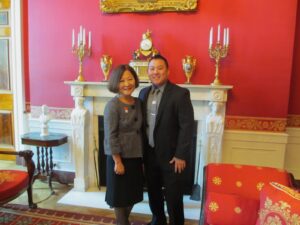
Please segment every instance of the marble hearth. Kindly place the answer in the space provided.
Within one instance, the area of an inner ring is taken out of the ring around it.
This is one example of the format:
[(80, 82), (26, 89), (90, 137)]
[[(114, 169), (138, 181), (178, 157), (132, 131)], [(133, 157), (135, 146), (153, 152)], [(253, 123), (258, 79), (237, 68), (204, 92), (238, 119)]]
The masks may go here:
[[(103, 82), (83, 82), (65, 81), (65, 84), (69, 85), (71, 90), (71, 95), (74, 99), (75, 105), (71, 115), (72, 129), (72, 138), (71, 151), (75, 161), (75, 171), (74, 190), (86, 192), (88, 188), (92, 188), (97, 186), (96, 171), (94, 165), (95, 149), (98, 145), (98, 116), (103, 114), (104, 107), (107, 101), (115, 95), (106, 89), (107, 83)], [(233, 87), (222, 85), (218, 86), (204, 85), (179, 85), (190, 89), (195, 118), (198, 122), (196, 149), (196, 165), (199, 165), (200, 174), (195, 173), (195, 179), (200, 185), (202, 182), (202, 167), (209, 162), (220, 162), (222, 159), (222, 141), (227, 98), (228, 91)], [(133, 93), (136, 97), (140, 89), (148, 85), (148, 83), (142, 83), (138, 89)], [(199, 169), (195, 167), (195, 170)]]

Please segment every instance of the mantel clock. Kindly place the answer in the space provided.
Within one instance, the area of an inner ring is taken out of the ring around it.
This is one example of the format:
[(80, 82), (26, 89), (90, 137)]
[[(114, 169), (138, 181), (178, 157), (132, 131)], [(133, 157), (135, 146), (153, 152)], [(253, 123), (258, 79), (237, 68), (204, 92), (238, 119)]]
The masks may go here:
[(140, 46), (138, 49), (134, 51), (133, 56), (133, 60), (131, 60), (129, 64), (134, 68), (141, 82), (149, 82), (149, 79), (147, 74), (148, 60), (154, 55), (159, 54), (158, 50), (154, 48), (152, 39), (151, 34), (151, 33), (148, 29), (142, 36), (142, 40), (140, 42)]

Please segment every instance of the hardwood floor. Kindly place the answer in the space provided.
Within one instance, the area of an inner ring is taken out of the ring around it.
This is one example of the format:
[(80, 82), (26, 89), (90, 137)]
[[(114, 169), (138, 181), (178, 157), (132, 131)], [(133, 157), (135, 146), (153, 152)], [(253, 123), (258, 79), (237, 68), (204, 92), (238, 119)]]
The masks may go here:
[[(72, 185), (64, 185), (57, 182), (52, 183), (55, 193), (56, 194), (52, 195), (47, 183), (39, 180), (35, 180), (33, 187), (33, 201), (38, 204), (39, 208), (51, 209), (74, 212), (78, 212), (86, 214), (99, 215), (104, 215), (108, 217), (114, 218), (113, 210), (108, 210), (93, 208), (73, 206), (61, 204), (57, 204), (58, 200), (62, 198), (66, 193), (70, 191), (73, 187)], [(15, 168), (24, 170), (25, 168), (21, 166), (16, 166), (14, 162), (10, 161), (6, 161), (0, 160), (0, 169), (13, 169)], [(135, 213), (131, 213), (131, 219), (136, 219), (146, 221), (150, 221), (151, 217), (150, 215), (141, 214)], [(27, 199), (27, 193), (24, 193), (18, 198), (11, 202), (11, 203), (27, 205), (28, 204)], [(185, 225), (198, 225), (198, 221), (194, 220), (186, 220)]]

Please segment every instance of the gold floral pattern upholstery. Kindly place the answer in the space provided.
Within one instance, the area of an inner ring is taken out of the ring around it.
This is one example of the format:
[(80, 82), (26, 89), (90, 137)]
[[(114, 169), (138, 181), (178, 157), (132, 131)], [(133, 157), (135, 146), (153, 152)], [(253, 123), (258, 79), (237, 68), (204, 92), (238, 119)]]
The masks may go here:
[(238, 188), (242, 187), (242, 182), (240, 181), (236, 181), (236, 187), (240, 187)]
[(212, 201), (212, 202), (209, 203), (209, 210), (212, 212), (214, 212), (218, 211), (219, 208), (218, 203)]
[(235, 213), (240, 214), (242, 211), (243, 210), (239, 207), (235, 207), (234, 210)]
[(213, 176), (212, 181), (215, 185), (221, 185), (222, 183), (222, 179), (219, 177), (214, 177)]
[(261, 191), (264, 185), (264, 182), (260, 182), (258, 183), (257, 183), (256, 187), (258, 191)]
[(300, 225), (300, 193), (290, 188), (272, 181), (271, 183), (266, 186), (262, 191), (261, 197), (261, 201), (259, 213), (259, 219), (257, 225)]
[(16, 178), (16, 174), (15, 174), (10, 171), (0, 171), (0, 185), (5, 183), (6, 182), (11, 182), (15, 180)]
[(274, 168), (245, 165), (240, 165), (220, 163), (218, 164), (212, 163), (206, 166), (205, 174), (204, 176), (206, 181), (205, 184), (204, 208), (203, 215), (204, 221), (200, 224), (208, 225), (206, 224), (221, 225), (255, 225), (258, 218), (258, 212), (260, 200), (260, 193), (264, 186), (270, 182), (275, 181), (285, 185), (290, 186), (290, 178), (288, 174), (285, 170)]
[(22, 190), (27, 188), (29, 179), (28, 173), (26, 171), (12, 170), (1, 170), (0, 173), (0, 202), (2, 202), (2, 201), (10, 196), (14, 196)]
[(28, 199), (28, 203), (30, 208), (36, 208), (37, 206), (32, 199), (32, 186), (34, 175), (35, 165), (32, 159), (34, 153), (30, 150), (18, 151), (0, 150), (0, 155), (12, 155), (20, 157), (20, 159), (24, 159), (26, 167), (26, 170), (14, 170), (6, 169), (8, 170), (2, 169), (0, 171), (0, 205), (5, 204), (16, 198), (20, 195), (25, 191), (27, 191)]

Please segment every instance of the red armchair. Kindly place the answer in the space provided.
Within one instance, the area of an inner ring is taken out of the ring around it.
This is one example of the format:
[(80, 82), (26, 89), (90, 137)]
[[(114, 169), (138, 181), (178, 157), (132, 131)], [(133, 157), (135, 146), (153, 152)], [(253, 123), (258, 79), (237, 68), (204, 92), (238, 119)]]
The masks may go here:
[[(293, 176), (286, 171), (274, 168), (245, 165), (221, 164), (208, 164), (204, 169), (204, 176), (201, 208), (200, 225), (239, 225), (282, 224), (280, 223), (261, 223), (259, 219), (260, 215), (259, 213), (264, 211), (262, 209), (267, 203), (261, 201), (262, 197), (266, 201), (266, 196), (271, 192), (265, 193), (270, 187), (270, 182), (276, 182), (275, 186), (279, 184), (287, 188), (292, 187), (296, 184), (294, 181)], [(296, 199), (291, 205), (300, 205), (300, 196), (298, 201), (295, 193)], [(267, 213), (265, 213), (264, 217), (260, 219), (267, 219)], [(294, 214), (297, 216), (298, 215), (297, 209)], [(292, 223), (281, 223), (284, 224), (290, 224), (297, 225)], [(273, 195), (278, 197), (278, 193)], [(278, 187), (272, 188), (278, 190)], [(300, 224), (300, 216), (298, 224)], [(274, 205), (278, 203), (273, 202)], [(272, 212), (274, 215), (274, 210)]]
[(28, 150), (16, 152), (8, 151), (4, 151), (0, 150), (0, 154), (12, 155), (16, 155), (24, 158), (27, 167), (27, 171), (17, 170), (0, 170), (0, 205), (2, 205), (13, 200), (23, 193), (23, 192), (27, 190), (28, 199), (28, 203), (30, 208), (35, 208), (38, 206), (33, 202), (32, 195), (32, 190), (33, 178), (35, 169), (35, 165), (32, 159), (33, 153), (32, 151)]

